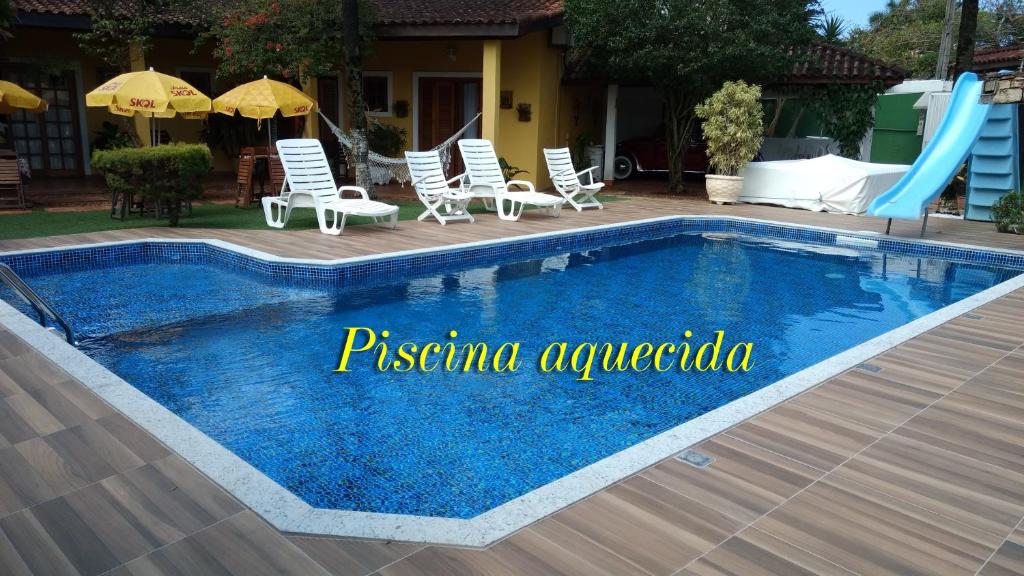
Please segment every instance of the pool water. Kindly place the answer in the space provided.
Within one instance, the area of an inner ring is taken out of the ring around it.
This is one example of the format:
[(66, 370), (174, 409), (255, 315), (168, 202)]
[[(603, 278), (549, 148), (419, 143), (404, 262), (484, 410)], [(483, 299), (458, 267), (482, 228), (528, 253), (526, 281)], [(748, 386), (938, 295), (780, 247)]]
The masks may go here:
[[(457, 269), (400, 282), (348, 288), (305, 286), (209, 264), (157, 262), (27, 276), (26, 280), (59, 308), (79, 334), (85, 353), (315, 507), (468, 519), (872, 338), (1017, 275), (1020, 270), (730, 235), (682, 235), (470, 269)], [(753, 341), (753, 368), (748, 372), (594, 373), (594, 381), (578, 381), (573, 373), (540, 373), (535, 362), (547, 342), (680, 342), (685, 329), (699, 342), (724, 329), (727, 342)], [(349, 373), (335, 373), (345, 326), (389, 330), (392, 341), (445, 341), (450, 330), (458, 330), (458, 342), (522, 342), (523, 367), (513, 374), (377, 372), (369, 355), (352, 357)]]

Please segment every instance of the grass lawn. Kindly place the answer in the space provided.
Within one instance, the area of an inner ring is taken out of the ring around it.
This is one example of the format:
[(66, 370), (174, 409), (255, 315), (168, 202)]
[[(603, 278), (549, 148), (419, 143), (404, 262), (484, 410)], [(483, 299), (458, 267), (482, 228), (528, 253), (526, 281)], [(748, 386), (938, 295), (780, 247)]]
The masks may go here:
[[(109, 210), (75, 212), (52, 212), (36, 211), (26, 214), (0, 215), (0, 240), (5, 240), (134, 228), (166, 227), (166, 220), (147, 217), (131, 216), (122, 221), (110, 218)], [(179, 223), (180, 228), (252, 229), (271, 230), (266, 224), (262, 208), (257, 206), (241, 210), (231, 205), (196, 203), (192, 217), (182, 217)], [(313, 210), (300, 208), (293, 213), (285, 230), (317, 229), (318, 225)], [(418, 202), (400, 202), (399, 220), (414, 220), (425, 208)], [(350, 217), (346, 226), (370, 223), (370, 218)], [(470, 209), (471, 214), (485, 211), (481, 204), (474, 202)], [(619, 196), (600, 196), (602, 202), (618, 200)]]

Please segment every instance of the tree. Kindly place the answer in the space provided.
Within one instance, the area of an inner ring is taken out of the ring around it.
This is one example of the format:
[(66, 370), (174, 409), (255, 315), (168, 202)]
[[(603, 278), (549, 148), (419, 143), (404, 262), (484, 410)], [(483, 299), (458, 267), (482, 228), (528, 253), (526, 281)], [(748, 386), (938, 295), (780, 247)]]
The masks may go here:
[(954, 67), (954, 77), (960, 73), (968, 70), (972, 67), (975, 47), (979, 8), (979, 0), (962, 0), (960, 19), (956, 48), (956, 57)]
[(223, 76), (247, 80), (265, 75), (300, 81), (337, 70), (344, 61), (350, 98), (348, 107), (353, 148), (349, 156), (356, 173), (357, 184), (373, 192), (368, 168), (367, 123), (362, 92), (362, 56), (372, 36), (373, 13), (371, 4), (364, 0), (344, 0), (340, 3), (333, 0), (241, 0), (228, 5), (228, 10), (212, 20), (206, 36), (216, 42), (214, 53), (221, 63), (218, 73)]
[(154, 28), (159, 22), (159, 18), (171, 10), (169, 2), (162, 0), (87, 0), (86, 5), (90, 18), (90, 27), (89, 31), (73, 34), (83, 50), (121, 71), (127, 71), (130, 67), (130, 50), (133, 45), (144, 54), (149, 49)]
[(265, 75), (295, 81), (317, 76), (337, 69), (342, 56), (342, 16), (336, 4), (327, 0), (242, 0), (225, 4), (225, 11), (211, 18), (210, 27), (203, 40), (211, 39), (215, 42), (214, 55), (220, 62), (217, 75), (230, 79), (248, 81)]
[(794, 65), (793, 46), (807, 46), (816, 36), (811, 21), (820, 14), (814, 0), (768, 0), (760, 2), (740, 0), (565, 0), (566, 22), (573, 38), (575, 59), (586, 73), (649, 82), (657, 89), (664, 103), (670, 191), (678, 192), (683, 190), (683, 155), (695, 125), (694, 108), (729, 80), (742, 80), (759, 84), (771, 83), (785, 75)]
[(996, 22), (996, 34), (1001, 46), (1017, 45), (1024, 41), (1024, 0), (985, 0), (981, 5), (981, 9), (994, 15)]
[(10, 31), (10, 29), (13, 25), (15, 20), (15, 9), (11, 0), (0, 0), (0, 40), (7, 40), (13, 37), (13, 35)]
[(344, 46), (345, 56), (345, 65), (349, 95), (350, 130), (353, 144), (351, 154), (356, 174), (356, 185), (371, 191), (373, 183), (370, 174), (368, 159), (368, 146), (367, 137), (368, 129), (365, 103), (363, 94), (362, 53), (362, 45), (359, 32), (363, 19), (359, 0), (342, 0), (345, 38)]
[[(941, 40), (947, 0), (891, 0), (885, 9), (872, 15), (866, 28), (856, 28), (849, 34), (849, 46), (868, 55), (907, 70), (915, 78), (932, 78), (939, 59), (939, 48)], [(1024, 12), (1024, 3), (1019, 0), (989, 0), (982, 3), (976, 14), (975, 39), (978, 47), (996, 47), (1013, 45), (1024, 39), (1024, 21), (1021, 17)], [(959, 26), (960, 18), (958, 14), (955, 26)]]

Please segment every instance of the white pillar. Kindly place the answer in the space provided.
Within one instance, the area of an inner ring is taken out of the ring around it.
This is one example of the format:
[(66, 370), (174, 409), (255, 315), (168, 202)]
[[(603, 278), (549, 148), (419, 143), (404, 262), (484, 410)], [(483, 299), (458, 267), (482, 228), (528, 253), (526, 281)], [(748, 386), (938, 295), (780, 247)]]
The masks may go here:
[(619, 86), (615, 84), (610, 84), (607, 88), (607, 101), (605, 125), (604, 150), (603, 181), (612, 181), (614, 178), (614, 161), (617, 142), (617, 104), (618, 90)]

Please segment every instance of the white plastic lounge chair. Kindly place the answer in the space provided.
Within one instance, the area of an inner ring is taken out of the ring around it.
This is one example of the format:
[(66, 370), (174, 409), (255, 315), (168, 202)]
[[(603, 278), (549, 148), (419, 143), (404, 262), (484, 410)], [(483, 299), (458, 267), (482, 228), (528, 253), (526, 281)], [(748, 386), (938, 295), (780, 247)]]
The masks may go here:
[[(372, 217), (375, 223), (386, 224), (392, 229), (397, 226), (399, 207), (371, 200), (363, 188), (354, 186), (335, 187), (335, 182), (321, 143), (315, 139), (286, 139), (277, 141), (276, 146), (285, 174), (280, 196), (263, 198), (262, 202), (268, 226), (282, 229), (290, 217), (291, 211), (296, 208), (315, 208), (320, 229), (324, 234), (341, 235), (348, 215)], [(355, 193), (357, 198), (344, 198), (346, 192)]]
[[(544, 153), (548, 171), (556, 190), (578, 211), (591, 207), (603, 209), (603, 204), (594, 198), (595, 194), (603, 188), (604, 183), (595, 181), (594, 172), (600, 168), (596, 166), (579, 172), (575, 172), (569, 148), (549, 149), (545, 148)], [(580, 180), (580, 176), (587, 174), (589, 182), (585, 184)]]
[[(412, 184), (420, 200), (427, 208), (418, 218), (419, 222), (432, 215), (443, 225), (450, 221), (467, 220), (472, 223), (475, 218), (468, 212), (468, 205), (473, 198), (473, 193), (463, 189), (464, 173), (446, 180), (439, 152), (435, 150), (419, 152), (405, 152)], [(459, 182), (458, 188), (449, 188), (453, 182)]]
[[(537, 192), (532, 183), (522, 180), (510, 180), (506, 182), (491, 141), (481, 139), (464, 139), (457, 141), (463, 158), (469, 180), (469, 189), (475, 197), (483, 199), (486, 205), (487, 199), (493, 199), (500, 219), (505, 220), (517, 221), (526, 205), (531, 205), (546, 209), (551, 216), (558, 217), (564, 198)], [(504, 206), (507, 201), (511, 206), (507, 213)], [(514, 187), (527, 189), (523, 191), (512, 190)]]

